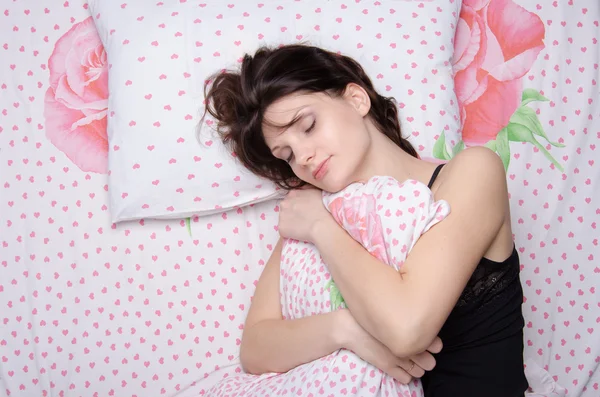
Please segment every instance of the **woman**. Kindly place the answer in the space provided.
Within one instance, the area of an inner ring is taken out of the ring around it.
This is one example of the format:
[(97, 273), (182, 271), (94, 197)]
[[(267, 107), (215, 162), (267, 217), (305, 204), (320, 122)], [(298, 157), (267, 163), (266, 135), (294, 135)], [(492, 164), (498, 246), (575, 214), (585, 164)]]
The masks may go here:
[[(445, 346), (436, 356), (436, 366), (422, 377), (426, 396), (466, 396), (505, 397), (522, 396), (527, 387), (523, 366), (522, 301), (518, 255), (512, 239), (508, 195), (503, 164), (494, 153), (484, 148), (468, 148), (442, 167), (419, 159), (413, 147), (401, 135), (395, 102), (379, 95), (359, 64), (352, 59), (314, 47), (293, 45), (272, 49), (260, 49), (253, 57), (245, 56), (240, 73), (229, 72), (216, 75), (207, 94), (208, 112), (216, 119), (225, 141), (231, 143), (237, 156), (248, 169), (291, 190), (280, 206), (279, 230), (281, 237), (310, 242), (317, 247), (349, 309), (307, 318), (283, 321), (279, 299), (279, 268), (281, 241), (276, 247), (259, 280), (245, 326), (241, 348), (241, 364), (250, 373), (283, 372), (344, 347), (398, 379), (409, 380), (406, 376), (419, 377), (432, 367), (430, 352), (438, 352), (437, 334)], [(375, 175), (387, 175), (399, 181), (412, 179), (428, 185), (436, 200), (448, 201), (452, 214), (421, 237), (410, 252), (399, 273), (372, 256), (337, 224), (321, 203), (321, 190), (336, 193), (352, 183), (365, 181)], [(343, 331), (331, 336), (333, 328)]]

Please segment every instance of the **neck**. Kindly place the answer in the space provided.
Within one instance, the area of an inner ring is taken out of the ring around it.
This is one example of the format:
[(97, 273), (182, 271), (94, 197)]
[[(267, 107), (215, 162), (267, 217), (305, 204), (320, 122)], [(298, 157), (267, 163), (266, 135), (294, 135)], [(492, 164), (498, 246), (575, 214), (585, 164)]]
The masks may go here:
[(411, 179), (427, 184), (436, 165), (416, 158), (407, 153), (386, 136), (382, 133), (372, 126), (371, 137), (371, 145), (367, 154), (364, 160), (364, 165), (358, 180), (365, 181), (374, 176), (390, 176), (401, 182)]

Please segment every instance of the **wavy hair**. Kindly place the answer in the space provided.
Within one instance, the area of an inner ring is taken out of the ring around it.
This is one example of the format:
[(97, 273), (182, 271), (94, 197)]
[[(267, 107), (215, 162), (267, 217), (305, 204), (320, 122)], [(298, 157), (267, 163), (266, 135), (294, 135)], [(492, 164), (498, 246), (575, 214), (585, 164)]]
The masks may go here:
[(306, 184), (296, 176), (287, 162), (273, 156), (265, 141), (262, 130), (264, 114), (269, 105), (281, 98), (299, 92), (319, 93), (324, 92), (335, 97), (343, 94), (348, 84), (354, 83), (360, 86), (367, 92), (371, 102), (370, 110), (368, 114), (378, 129), (407, 153), (418, 158), (416, 150), (402, 135), (398, 115), (397, 106), (393, 98), (379, 95), (360, 64), (350, 57), (334, 53), (318, 47), (294, 44), (275, 48), (261, 47), (253, 56), (245, 54), (239, 72), (225, 71), (213, 75), (205, 84), (204, 91), (206, 106), (204, 117), (207, 111), (217, 122), (217, 129), (224, 143), (231, 145), (233, 151), (245, 167), (255, 174), (273, 181), (284, 189), (294, 189)]

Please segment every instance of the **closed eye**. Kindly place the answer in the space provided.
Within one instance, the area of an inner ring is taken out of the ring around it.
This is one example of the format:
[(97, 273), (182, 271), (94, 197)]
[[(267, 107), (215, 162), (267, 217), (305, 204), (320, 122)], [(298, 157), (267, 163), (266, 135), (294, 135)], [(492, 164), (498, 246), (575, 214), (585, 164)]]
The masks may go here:
[[(314, 130), (316, 123), (316, 118), (315, 118), (310, 126), (305, 131), (306, 135), (307, 134)], [(285, 160), (288, 164), (292, 161), (294, 156), (293, 153), (294, 152), (291, 152), (289, 157)]]

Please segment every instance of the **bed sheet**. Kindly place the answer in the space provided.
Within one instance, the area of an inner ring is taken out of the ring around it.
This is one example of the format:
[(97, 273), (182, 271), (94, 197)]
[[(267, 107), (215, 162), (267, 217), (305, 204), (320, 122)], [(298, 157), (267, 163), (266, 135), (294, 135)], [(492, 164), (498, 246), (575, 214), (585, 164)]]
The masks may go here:
[[(111, 225), (108, 212), (107, 175), (82, 172), (45, 137), (44, 100), (49, 85), (48, 60), (57, 40), (89, 15), (83, 0), (41, 2), (26, 0), (1, 3), (0, 10), (0, 228), (0, 396), (200, 396), (217, 379), (235, 368), (242, 327), (254, 285), (276, 239), (277, 208), (275, 201), (192, 221), (189, 229), (184, 221), (142, 221)], [(525, 292), (525, 355), (532, 380), (548, 374), (549, 383), (538, 385), (539, 396), (556, 396), (563, 387), (570, 396), (596, 397), (600, 395), (600, 302), (597, 289), (600, 284), (598, 225), (600, 220), (598, 151), (600, 147), (598, 46), (600, 11), (598, 3), (580, 0), (545, 2), (514, 0), (544, 23), (544, 46), (518, 83), (550, 99), (531, 103), (549, 140), (565, 147), (550, 146), (539, 134), (540, 149), (529, 143), (511, 142), (508, 175), (515, 237), (522, 261), (522, 279)], [(508, 47), (502, 35), (491, 32), (486, 36), (490, 46), (517, 53), (524, 49)], [(506, 20), (525, 24), (511, 15), (512, 0), (490, 0), (506, 8)], [(489, 1), (464, 1), (465, 6), (478, 8)], [(548, 150), (557, 166), (541, 151)]]
[[(514, 232), (522, 263), (521, 279), (524, 287), (525, 351), (530, 380), (539, 381), (538, 370), (553, 378), (543, 387), (537, 384), (540, 395), (557, 396), (565, 389), (568, 396), (600, 397), (600, 294), (600, 249), (599, 245), (600, 231), (600, 166), (598, 158), (600, 147), (600, 50), (600, 3), (596, 1), (570, 0), (552, 1), (519, 0), (515, 2), (540, 19), (544, 26), (544, 46), (531, 68), (522, 77), (522, 86), (542, 94), (549, 101), (536, 101), (528, 104), (538, 116), (542, 132), (548, 137), (549, 142), (539, 135), (532, 135), (541, 143), (539, 148), (531, 143), (510, 142), (511, 155), (508, 176)], [(502, 1), (505, 5), (504, 17), (514, 21), (515, 26), (527, 24), (527, 20), (517, 18), (509, 6), (510, 1)], [(504, 53), (515, 51), (515, 47), (507, 45), (506, 37), (499, 35), (498, 42)], [(535, 32), (524, 29), (522, 43)], [(543, 148), (549, 151), (550, 157), (542, 153)], [(555, 147), (548, 142), (559, 143)], [(562, 173), (557, 166), (565, 168)]]
[(45, 95), (49, 86), (48, 59), (57, 40), (68, 32), (71, 27), (90, 16), (82, 0), (41, 2), (31, 1), (1, 2), (0, 13), (0, 185), (0, 396), (174, 396), (222, 365), (236, 359), (244, 320), (254, 285), (277, 237), (276, 202), (270, 202), (191, 221), (189, 230), (184, 220), (131, 222), (115, 225), (109, 221), (107, 175), (81, 171), (47, 139), (44, 120)]

